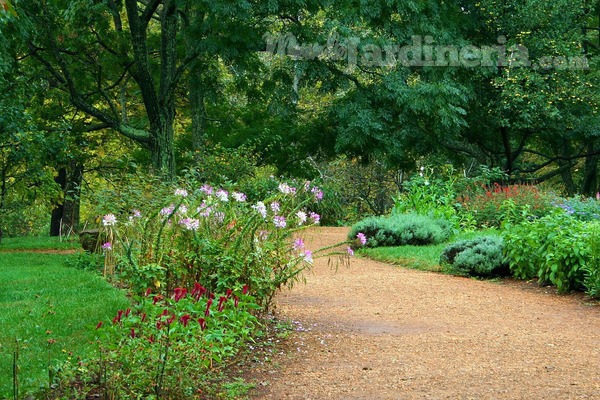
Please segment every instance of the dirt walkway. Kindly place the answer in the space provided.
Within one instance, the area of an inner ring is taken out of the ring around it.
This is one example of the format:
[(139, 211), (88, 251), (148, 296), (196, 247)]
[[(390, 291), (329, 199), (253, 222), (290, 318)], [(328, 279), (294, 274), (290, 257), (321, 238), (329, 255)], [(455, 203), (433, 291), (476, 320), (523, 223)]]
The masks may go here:
[[(600, 307), (573, 296), (557, 296), (550, 291), (528, 289), (524, 284), (496, 283), (403, 269), (361, 258), (354, 258), (349, 267), (332, 270), (323, 259), (317, 260), (312, 271), (306, 275), (307, 282), (281, 294), (277, 300), (279, 316), (298, 322), (297, 331), (289, 341), (290, 351), (276, 356), (272, 363), (257, 365), (255, 377), (259, 383), (252, 399), (314, 399), (591, 399), (600, 399)], [(321, 228), (310, 238), (313, 248), (343, 240), (347, 230), (342, 228)]]

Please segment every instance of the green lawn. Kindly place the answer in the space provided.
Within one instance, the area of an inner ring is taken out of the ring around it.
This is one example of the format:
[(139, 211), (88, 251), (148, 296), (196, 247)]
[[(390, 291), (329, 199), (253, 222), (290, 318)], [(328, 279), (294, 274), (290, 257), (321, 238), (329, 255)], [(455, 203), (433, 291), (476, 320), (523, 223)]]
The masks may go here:
[(469, 239), (479, 236), (497, 234), (497, 230), (489, 229), (488, 230), (465, 233), (460, 233), (449, 242), (436, 245), (424, 246), (410, 246), (382, 247), (361, 249), (358, 254), (377, 260), (390, 263), (401, 266), (423, 270), (432, 271), (440, 271), (439, 260), (441, 254), (444, 249), (449, 243), (460, 240)]
[[(19, 398), (25, 398), (25, 394), (48, 386), (48, 365), (54, 365), (70, 357), (73, 361), (79, 357), (85, 358), (94, 349), (93, 341), (97, 322), (111, 320), (117, 309), (127, 307), (128, 302), (123, 292), (118, 291), (100, 277), (92, 273), (63, 266), (65, 255), (57, 254), (0, 252), (0, 328), (0, 399), (13, 398), (13, 355), (18, 345), (19, 385)], [(44, 246), (52, 247), (48, 242), (30, 238), (29, 249)], [(25, 239), (11, 243), (26, 246)]]
[(19, 251), (36, 249), (37, 250), (46, 250), (55, 249), (63, 250), (76, 249), (81, 249), (81, 246), (78, 240), (71, 238), (67, 240), (65, 238), (61, 241), (59, 237), (42, 236), (44, 237), (26, 237), (4, 238), (0, 241), (0, 252), (5, 251)]

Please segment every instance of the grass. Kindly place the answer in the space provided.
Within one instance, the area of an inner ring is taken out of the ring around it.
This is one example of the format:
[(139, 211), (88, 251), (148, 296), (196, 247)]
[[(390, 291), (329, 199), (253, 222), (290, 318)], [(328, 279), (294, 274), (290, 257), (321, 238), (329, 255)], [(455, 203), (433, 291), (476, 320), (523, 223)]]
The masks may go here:
[[(99, 320), (110, 320), (118, 308), (127, 307), (128, 302), (124, 294), (111, 286), (99, 276), (92, 273), (64, 266), (65, 256), (60, 254), (31, 253), (25, 252), (14, 253), (0, 252), (0, 345), (0, 399), (13, 398), (13, 367), (14, 353), (18, 348), (19, 386), (19, 399), (49, 386), (49, 366), (55, 366), (70, 359), (76, 361), (78, 357), (85, 359), (94, 351), (95, 326)], [(21, 239), (8, 239), (5, 244), (14, 249), (64, 249), (63, 243), (46, 239)]]
[(444, 249), (449, 243), (460, 240), (471, 239), (478, 236), (497, 234), (498, 231), (494, 229), (464, 233), (460, 233), (451, 239), (449, 242), (436, 245), (422, 246), (406, 246), (386, 247), (368, 248), (359, 250), (359, 254), (372, 259), (400, 266), (423, 270), (440, 272), (441, 268), (439, 264), (439, 258)]
[(58, 237), (42, 236), (40, 237), (19, 237), (3, 238), (0, 242), (0, 252), (5, 251), (43, 250), (61, 250), (82, 249), (79, 241), (72, 238), (62, 240)]

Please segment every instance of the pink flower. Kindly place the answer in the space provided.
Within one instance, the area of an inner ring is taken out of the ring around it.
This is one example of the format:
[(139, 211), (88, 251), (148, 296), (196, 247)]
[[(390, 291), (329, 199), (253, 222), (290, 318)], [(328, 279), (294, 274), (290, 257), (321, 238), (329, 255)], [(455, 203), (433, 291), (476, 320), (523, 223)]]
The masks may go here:
[(174, 211), (174, 206), (172, 203), (171, 205), (162, 209), (161, 208), (160, 215), (164, 216), (168, 216), (171, 215)]
[(206, 184), (204, 184), (200, 189), (200, 191), (204, 192), (207, 195), (211, 195), (213, 193), (213, 189), (210, 185)]
[(273, 212), (275, 212), (275, 213), (280, 211), (280, 203), (275, 201), (271, 203), (270, 207)]
[(305, 244), (302, 238), (297, 238), (294, 242), (293, 246), (294, 250), (300, 250), (304, 249)]
[(367, 241), (367, 238), (365, 234), (361, 232), (359, 232), (356, 237), (358, 237), (357, 238), (363, 246), (366, 245)]
[(324, 194), (322, 190), (317, 187), (313, 187), (311, 190), (315, 197), (315, 200), (318, 201), (322, 200)]
[(310, 212), (309, 216), (313, 221), (314, 224), (319, 224), (320, 220), (320, 215), (314, 212)]
[(309, 250), (305, 250), (304, 253), (304, 261), (308, 263), (312, 263), (313, 261), (312, 252)]
[(196, 231), (199, 229), (200, 221), (197, 219), (189, 218), (185, 218), (180, 221), (180, 224), (184, 226), (187, 230)]
[(281, 216), (275, 216), (273, 220), (274, 224), (277, 228), (285, 228), (287, 224), (286, 221), (285, 217)]
[(238, 202), (245, 202), (247, 198), (247, 196), (243, 193), (238, 192), (234, 192), (230, 195)]
[(354, 252), (352, 248), (348, 246), (347, 248), (347, 252), (350, 256), (354, 256)]
[(107, 242), (102, 245), (102, 249), (105, 250), (109, 251), (112, 250), (112, 244), (109, 242)]
[(184, 189), (176, 189), (174, 193), (175, 196), (186, 197), (188, 196), (188, 192)]

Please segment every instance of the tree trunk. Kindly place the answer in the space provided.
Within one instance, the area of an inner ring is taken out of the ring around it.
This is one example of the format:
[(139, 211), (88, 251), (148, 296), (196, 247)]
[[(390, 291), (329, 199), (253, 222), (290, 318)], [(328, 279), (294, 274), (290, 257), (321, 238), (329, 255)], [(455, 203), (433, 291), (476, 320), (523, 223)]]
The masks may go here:
[(174, 178), (175, 174), (174, 134), (173, 122), (173, 118), (167, 118), (167, 120), (161, 122), (160, 130), (154, 131), (154, 139), (151, 144), (150, 148), (151, 154), (152, 165), (154, 173), (163, 175), (165, 178), (170, 180)]
[(52, 211), (50, 229), (50, 236), (54, 236), (67, 235), (78, 232), (80, 215), (80, 198), (81, 186), (83, 178), (83, 166), (81, 162), (73, 160), (68, 167), (62, 167), (54, 181), (62, 188), (64, 196), (62, 203), (57, 205)]
[[(581, 193), (590, 196), (595, 196), (600, 190), (598, 183), (598, 169), (599, 155), (592, 155), (585, 158), (584, 176), (581, 188)], [(595, 147), (596, 140), (590, 139), (588, 147), (588, 153), (593, 153), (596, 149), (596, 145)]]
[[(63, 216), (64, 202), (56, 205), (53, 209), (51, 215), (50, 236), (60, 236), (61, 232), (61, 227)], [(58, 174), (55, 178), (55, 182), (60, 186), (63, 191), (63, 193), (66, 188), (67, 176), (67, 171), (65, 167), (59, 168)]]

